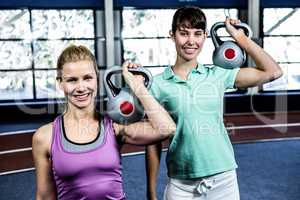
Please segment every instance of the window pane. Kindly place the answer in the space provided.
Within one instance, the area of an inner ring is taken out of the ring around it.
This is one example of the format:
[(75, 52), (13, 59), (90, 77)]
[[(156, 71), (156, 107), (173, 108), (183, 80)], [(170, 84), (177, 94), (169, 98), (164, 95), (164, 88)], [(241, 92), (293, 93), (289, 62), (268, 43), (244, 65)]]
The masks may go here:
[(28, 10), (0, 10), (0, 25), (1, 23), (0, 32), (0, 38), (3, 39), (19, 39), (23, 38), (27, 39), (30, 34), (29, 14)]
[(129, 59), (142, 64), (142, 65), (149, 66), (166, 65), (173, 64), (175, 61), (175, 48), (173, 42), (169, 39), (127, 39), (123, 41), (124, 51), (124, 60)]
[(267, 91), (274, 90), (300, 90), (300, 64), (282, 64), (280, 65), (284, 73), (284, 75), (280, 78), (274, 81), (263, 85), (263, 90)]
[[(237, 9), (203, 9), (204, 14), (205, 13), (207, 20), (207, 26), (209, 33), (213, 24), (214, 24), (217, 22), (224, 22), (226, 17), (226, 16), (230, 16), (231, 18), (236, 19), (238, 18), (238, 13)], [(228, 34), (225, 29), (226, 28), (221, 28), (223, 29), (219, 29), (218, 34), (220, 36), (228, 36)]]
[(36, 92), (37, 98), (55, 98), (64, 97), (64, 95), (62, 91), (59, 88), (56, 81), (56, 70), (37, 70), (39, 71), (35, 71), (35, 76)]
[(288, 69), (287, 73), (288, 87), (289, 90), (300, 90), (300, 63), (296, 64), (287, 64), (287, 69)]
[[(148, 66), (157, 66), (174, 64), (176, 56), (174, 44), (168, 37), (170, 37), (168, 33), (171, 28), (172, 18), (176, 10), (174, 9), (139, 10), (129, 9), (123, 11), (123, 28), (122, 37), (127, 39), (123, 39), (124, 59), (130, 59), (143, 65)], [(208, 21), (208, 29), (210, 29), (213, 24), (220, 21), (224, 21), (226, 16), (230, 16), (233, 18), (237, 18), (238, 13), (237, 9), (203, 9), (203, 10), (207, 17)], [(214, 47), (210, 38), (205, 42), (203, 50), (198, 58), (198, 61), (204, 64), (212, 64), (212, 54)], [(222, 28), (217, 32), (220, 37), (227, 35), (226, 30)], [(166, 37), (163, 39), (159, 38), (153, 39), (148, 37)]]
[[(176, 52), (174, 44), (171, 39), (123, 39), (124, 53), (124, 60), (128, 59), (146, 66), (152, 66), (173, 65), (175, 62), (176, 56)], [(204, 44), (204, 47), (198, 58), (198, 61), (203, 64), (212, 64), (212, 55), (214, 48), (212, 41), (209, 37)]]
[(32, 17), (34, 38), (94, 38), (94, 25), (93, 10), (82, 10), (76, 9), (78, 10), (32, 10)]
[(175, 11), (176, 10), (165, 9), (160, 10), (125, 10), (122, 12), (123, 22), (123, 26), (122, 37), (143, 37), (169, 37), (169, 31), (171, 28), (172, 17)]
[(31, 68), (31, 63), (32, 65), (31, 58), (32, 60), (31, 47), (30, 42), (26, 41), (0, 41), (0, 70), (3, 69), (22, 69)]
[(33, 45), (34, 47), (34, 60), (35, 68), (56, 68), (57, 59), (60, 54), (63, 50), (63, 49), (72, 44), (79, 45), (83, 45), (87, 47), (91, 50), (92, 53), (94, 53), (94, 40), (75, 40), (71, 41), (67, 40), (63, 41), (59, 40), (54, 40), (56, 41), (34, 41)]
[[(124, 10), (122, 14), (123, 20), (123, 26), (122, 37), (127, 38), (133, 38), (140, 37), (138, 38), (151, 37), (168, 37), (171, 29), (172, 18), (176, 10), (174, 9), (168, 9), (146, 10), (136, 10), (130, 9), (128, 10)], [(214, 23), (225, 20), (226, 15), (230, 15), (233, 18), (237, 18), (237, 13), (238, 15), (237, 9), (202, 9), (208, 19), (207, 24), (208, 22), (208, 31)], [(220, 35), (227, 35), (225, 29), (220, 29)]]
[(32, 77), (32, 72), (30, 71), (24, 71), (20, 72), (0, 72), (0, 100), (12, 100), (27, 99), (31, 99), (33, 98)]
[(264, 9), (264, 13), (263, 11), (264, 16), (263, 23), (264, 27), (263, 27), (265, 36), (266, 35), (285, 35), (283, 34), (292, 35), (299, 35), (300, 33), (300, 29), (295, 27), (295, 26), (300, 20), (300, 13), (299, 9), (295, 8), (271, 8), (269, 9)]
[(299, 62), (300, 60), (299, 54), (300, 50), (300, 37), (265, 37), (264, 40), (264, 48), (270, 55), (274, 57), (274, 59), (278, 62)]

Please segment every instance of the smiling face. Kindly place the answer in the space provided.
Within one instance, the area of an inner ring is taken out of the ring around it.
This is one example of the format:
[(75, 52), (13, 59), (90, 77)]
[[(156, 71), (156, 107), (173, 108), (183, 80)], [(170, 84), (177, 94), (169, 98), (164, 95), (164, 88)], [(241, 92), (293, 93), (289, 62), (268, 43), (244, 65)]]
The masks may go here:
[(177, 9), (173, 17), (172, 26), (170, 33), (171, 38), (175, 43), (177, 54), (177, 59), (184, 61), (184, 62), (195, 61), (197, 60), (197, 57), (201, 51), (205, 40), (207, 36), (206, 29), (206, 19), (205, 15), (200, 8), (192, 6), (188, 6)]
[(61, 72), (62, 78), (61, 76), (60, 87), (63, 90), (68, 101), (68, 105), (74, 106), (78, 108), (86, 108), (90, 106), (95, 106), (95, 98), (97, 94), (97, 75), (94, 68), (92, 61), (86, 60), (81, 61), (73, 62), (64, 64)]
[(85, 108), (95, 109), (95, 98), (97, 94), (98, 72), (96, 60), (94, 56), (89, 49), (81, 45), (77, 46), (75, 45), (71, 45), (64, 50), (59, 57), (57, 63), (57, 79), (61, 90), (64, 92), (70, 108), (73, 106), (80, 109)]
[(177, 53), (177, 58), (183, 60), (187, 62), (192, 61), (196, 61), (198, 56), (202, 49), (206, 37), (206, 33), (201, 29), (180, 27), (175, 32), (175, 34), (171, 33), (171, 36), (175, 44), (176, 49)]

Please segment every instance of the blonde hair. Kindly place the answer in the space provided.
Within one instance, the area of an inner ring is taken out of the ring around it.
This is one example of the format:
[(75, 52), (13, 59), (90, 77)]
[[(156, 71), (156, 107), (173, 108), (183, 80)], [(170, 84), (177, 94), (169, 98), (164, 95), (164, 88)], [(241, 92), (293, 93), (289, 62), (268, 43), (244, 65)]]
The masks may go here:
[(62, 74), (63, 66), (67, 63), (80, 61), (84, 60), (88, 60), (92, 62), (94, 67), (94, 69), (98, 77), (98, 70), (97, 63), (95, 57), (88, 48), (82, 45), (77, 45), (79, 46), (73, 45), (68, 46), (70, 47), (65, 48), (61, 54), (60, 55), (57, 62), (57, 77), (56, 79), (60, 81), (62, 78)]

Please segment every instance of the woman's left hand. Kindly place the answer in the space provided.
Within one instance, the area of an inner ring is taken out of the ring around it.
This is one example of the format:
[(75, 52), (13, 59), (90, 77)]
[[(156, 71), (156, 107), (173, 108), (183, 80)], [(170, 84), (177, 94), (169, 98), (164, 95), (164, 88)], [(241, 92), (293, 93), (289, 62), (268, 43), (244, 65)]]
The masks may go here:
[(244, 35), (245, 35), (244, 31), (241, 29), (237, 29), (237, 28), (233, 26), (242, 22), (241, 21), (236, 19), (232, 19), (228, 17), (226, 17), (225, 22), (226, 27), (226, 31), (236, 40), (239, 36)]
[(122, 66), (123, 71), (122, 74), (127, 84), (135, 94), (141, 89), (145, 89), (144, 81), (144, 77), (141, 75), (135, 75), (128, 70), (128, 68), (136, 68), (140, 67), (140, 65), (135, 63), (132, 63), (128, 61), (125, 61)]

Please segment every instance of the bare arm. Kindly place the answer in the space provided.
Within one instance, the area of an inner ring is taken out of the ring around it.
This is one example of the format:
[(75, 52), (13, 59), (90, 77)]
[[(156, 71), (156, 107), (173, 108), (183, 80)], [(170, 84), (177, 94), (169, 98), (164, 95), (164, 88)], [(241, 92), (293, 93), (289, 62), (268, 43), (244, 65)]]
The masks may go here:
[(37, 187), (36, 194), (36, 200), (56, 200), (57, 193), (56, 192), (54, 181), (52, 176), (51, 165), (49, 158), (49, 152), (51, 140), (51, 136), (52, 126), (51, 124), (44, 126), (37, 130), (37, 131), (34, 135), (32, 141), (32, 149), (34, 162), (36, 170), (36, 183)]
[(156, 181), (157, 175), (159, 171), (162, 146), (162, 144), (161, 143), (157, 143), (159, 144), (147, 146), (146, 151), (146, 155), (145, 159), (146, 163), (147, 181), (147, 199), (150, 200), (157, 200), (156, 187)]
[(176, 126), (174, 122), (166, 110), (157, 102), (144, 85), (143, 77), (138, 75), (134, 75), (128, 71), (128, 67), (137, 67), (137, 65), (130, 63), (123, 63), (123, 75), (126, 82), (137, 97), (140, 101), (147, 115), (148, 119), (147, 121), (139, 122), (127, 125), (113, 124), (117, 135), (122, 134), (124, 143), (127, 143), (141, 145), (150, 144), (166, 138), (170, 136), (175, 133)]
[(229, 33), (254, 61), (256, 65), (256, 68), (253, 67), (241, 68), (238, 73), (235, 82), (235, 86), (238, 87), (243, 88), (256, 86), (265, 83), (272, 81), (282, 76), (282, 70), (272, 57), (268, 54), (258, 45), (248, 37), (244, 33), (242, 30), (238, 30), (231, 25), (240, 22), (236, 20), (231, 20), (228, 18), (226, 18), (226, 28)]

